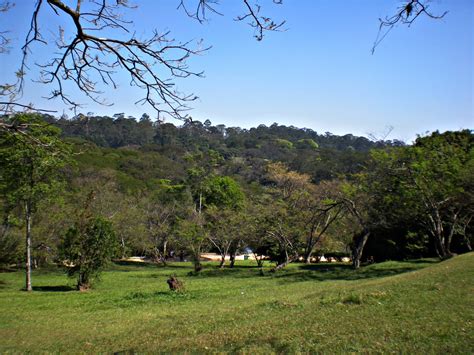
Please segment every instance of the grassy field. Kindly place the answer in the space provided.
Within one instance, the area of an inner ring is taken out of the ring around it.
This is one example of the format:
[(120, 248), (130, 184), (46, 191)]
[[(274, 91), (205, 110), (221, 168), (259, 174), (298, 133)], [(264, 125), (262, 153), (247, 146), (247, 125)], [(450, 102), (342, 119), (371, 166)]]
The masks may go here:
[[(372, 265), (355, 272), (345, 265), (323, 264), (308, 266), (295, 264), (280, 273), (260, 276), (252, 263), (240, 263), (236, 269), (219, 270), (209, 263), (200, 276), (188, 276), (191, 266), (187, 264), (175, 264), (165, 268), (148, 265), (116, 265), (103, 274), (102, 282), (89, 292), (77, 292), (72, 287), (75, 281), (67, 279), (60, 270), (39, 270), (34, 273), (34, 293), (23, 293), (23, 272), (0, 273), (0, 352), (154, 352), (212, 352), (221, 351), (253, 353), (324, 352), (474, 353), (474, 252), (442, 262), (423, 260), (408, 262), (388, 262)], [(167, 290), (166, 278), (173, 273), (185, 281), (187, 291), (177, 295)]]

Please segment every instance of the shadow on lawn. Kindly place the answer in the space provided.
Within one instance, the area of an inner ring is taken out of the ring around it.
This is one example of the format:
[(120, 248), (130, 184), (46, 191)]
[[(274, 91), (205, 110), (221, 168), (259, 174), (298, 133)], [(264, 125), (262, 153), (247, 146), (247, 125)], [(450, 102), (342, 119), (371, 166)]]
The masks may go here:
[[(324, 263), (307, 265), (298, 263), (292, 264), (286, 268), (275, 273), (269, 271), (275, 264), (266, 262), (263, 276), (278, 279), (282, 282), (293, 282), (313, 280), (317, 281), (334, 280), (346, 280), (346, 281), (386, 277), (421, 269), (439, 261), (428, 259), (403, 262), (397, 262), (394, 265), (392, 262), (375, 264), (364, 266), (355, 271), (350, 264), (334, 263)], [(160, 272), (159, 274), (141, 275), (134, 275), (134, 277), (155, 278), (160, 278), (164, 277), (163, 270), (168, 275), (177, 274), (182, 277), (186, 276), (196, 278), (213, 278), (226, 277), (239, 279), (260, 277), (260, 271), (256, 264), (236, 265), (232, 269), (227, 266), (222, 269), (218, 268), (218, 263), (203, 262), (203, 270), (196, 274), (192, 272), (193, 268), (189, 263), (171, 263), (166, 266), (153, 264), (139, 265), (135, 268), (127, 269), (128, 263), (125, 262), (113, 270), (116, 271), (136, 271), (142, 269), (143, 266), (148, 266), (150, 271), (155, 270)], [(181, 274), (186, 270), (191, 271), (185, 275)], [(130, 266), (137, 266), (133, 262)]]
[(157, 263), (144, 262), (122, 261), (114, 261), (112, 265), (109, 270), (125, 272), (135, 271), (145, 269), (147, 268), (152, 269), (164, 269), (168, 268), (172, 269), (177, 268), (186, 268), (191, 270), (192, 268), (188, 262), (172, 262), (165, 265)]
[(421, 269), (425, 267), (427, 263), (410, 263), (412, 262), (395, 267), (391, 267), (381, 264), (375, 264), (363, 267), (357, 270), (352, 269), (351, 265), (333, 264), (324, 264), (302, 265), (296, 269), (285, 270), (281, 273), (274, 274), (274, 278), (279, 278), (284, 282), (306, 281), (311, 280), (319, 281), (334, 280), (346, 280), (346, 281), (386, 277), (413, 271)]
[(59, 286), (33, 286), (33, 291), (48, 292), (65, 292), (76, 291), (76, 288), (74, 288), (70, 286), (61, 285)]
[[(385, 277), (417, 270), (428, 266), (432, 262), (424, 263), (420, 262), (416, 263), (406, 262), (408, 263), (401, 263), (395, 266), (391, 265), (384, 265), (384, 263), (364, 266), (357, 270), (352, 269), (351, 265), (347, 264), (313, 264), (309, 265), (301, 264), (293, 264), (286, 268), (275, 273), (270, 271), (274, 264), (265, 264), (263, 277), (268, 277), (278, 279), (284, 282), (293, 282), (313, 280), (317, 281), (334, 280), (355, 280)], [(219, 277), (240, 279), (261, 277), (258, 266), (239, 266), (237, 265), (233, 268), (226, 267), (221, 269), (213, 265), (205, 265), (202, 271), (196, 274), (192, 272), (192, 267), (186, 266), (191, 272), (180, 276), (186, 276), (194, 278), (219, 278)], [(161, 274), (145, 275), (142, 277), (151, 278), (160, 278), (165, 277)], [(175, 263), (169, 267), (169, 274), (173, 274), (177, 265)], [(167, 268), (159, 268), (163, 271)]]
[[(111, 265), (118, 266), (130, 266), (136, 268), (159, 267), (159, 265), (151, 263), (145, 262), (141, 262), (125, 261), (119, 260), (121, 261), (113, 261), (113, 264)], [(115, 270), (120, 271), (131, 271), (128, 269), (118, 269), (118, 268)]]

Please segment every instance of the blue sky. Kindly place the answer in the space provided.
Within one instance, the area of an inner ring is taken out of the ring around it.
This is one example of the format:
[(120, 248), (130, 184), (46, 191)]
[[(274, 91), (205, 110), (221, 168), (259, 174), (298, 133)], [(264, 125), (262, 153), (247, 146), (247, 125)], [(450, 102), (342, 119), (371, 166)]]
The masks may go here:
[[(391, 32), (372, 55), (371, 48), (378, 30), (378, 18), (393, 13), (400, 4), (399, 0), (354, 0), (340, 1), (318, 0), (288, 0), (277, 6), (268, 0), (260, 0), (264, 13), (286, 21), (286, 32), (270, 33), (260, 42), (252, 38), (253, 30), (244, 23), (234, 22), (233, 18), (244, 11), (239, 0), (223, 1), (219, 9), (225, 16), (211, 15), (209, 23), (199, 24), (176, 10), (178, 0), (150, 0), (137, 2), (138, 8), (126, 14), (133, 21), (137, 35), (149, 33), (155, 28), (161, 31), (170, 30), (173, 37), (183, 41), (203, 38), (206, 45), (213, 45), (206, 54), (188, 61), (192, 69), (205, 72), (205, 79), (195, 78), (176, 81), (182, 92), (198, 94), (199, 100), (192, 103), (191, 117), (203, 121), (209, 118), (214, 124), (247, 127), (276, 123), (311, 128), (322, 133), (328, 131), (337, 134), (353, 133), (358, 135), (381, 134), (388, 125), (395, 128), (388, 138), (409, 141), (426, 131), (474, 128), (473, 95), (474, 2), (470, 0), (433, 0), (430, 6), (434, 13), (450, 12), (441, 20), (420, 18), (409, 28), (400, 26)], [(0, 17), (0, 29), (10, 29), (14, 41), (9, 55), (0, 56), (2, 82), (11, 80), (11, 75), (18, 66), (19, 46), (27, 31), (34, 1), (17, 1), (15, 8)], [(108, 89), (106, 96), (115, 103), (113, 107), (101, 107), (77, 96), (78, 100), (88, 104), (83, 111), (110, 115), (120, 112), (139, 117), (144, 112), (155, 115), (149, 107), (134, 105), (141, 93), (128, 86), (126, 78), (119, 78), (119, 90)], [(61, 102), (41, 100), (52, 88), (28, 82), (25, 92), (25, 101), (71, 114)], [(61, 24), (67, 32), (73, 29), (65, 18), (59, 18), (45, 7), (40, 19), (47, 38), (52, 38)], [(37, 76), (33, 63), (51, 55), (54, 46), (35, 45), (31, 60), (29, 79)]]

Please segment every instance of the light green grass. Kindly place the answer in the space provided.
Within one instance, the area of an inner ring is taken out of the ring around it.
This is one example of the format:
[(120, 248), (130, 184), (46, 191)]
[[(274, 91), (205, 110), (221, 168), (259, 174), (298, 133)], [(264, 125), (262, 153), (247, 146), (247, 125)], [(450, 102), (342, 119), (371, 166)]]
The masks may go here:
[[(375, 264), (356, 271), (341, 265), (316, 265), (308, 268), (303, 265), (292, 265), (281, 273), (258, 276), (258, 270), (250, 263), (242, 263), (235, 269), (218, 270), (211, 264), (198, 276), (186, 276), (192, 267), (188, 264), (175, 264), (167, 268), (152, 266), (115, 266), (103, 274), (102, 281), (94, 290), (82, 293), (67, 288), (75, 283), (56, 270), (34, 272), (33, 279), (36, 291), (30, 294), (23, 292), (23, 273), (0, 273), (0, 352), (169, 352), (234, 352), (257, 353), (320, 352), (330, 353), (351, 352), (442, 353), (474, 353), (473, 309), (474, 254), (470, 253), (439, 263), (429, 260)], [(187, 292), (177, 295), (167, 290), (166, 278), (173, 273), (185, 281)]]

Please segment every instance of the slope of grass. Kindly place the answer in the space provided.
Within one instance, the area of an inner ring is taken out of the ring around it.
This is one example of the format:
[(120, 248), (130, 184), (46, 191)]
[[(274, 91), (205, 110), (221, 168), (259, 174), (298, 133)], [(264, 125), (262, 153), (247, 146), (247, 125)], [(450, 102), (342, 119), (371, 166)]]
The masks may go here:
[[(344, 265), (292, 265), (281, 273), (258, 276), (258, 270), (250, 263), (242, 263), (235, 269), (220, 270), (210, 265), (198, 276), (187, 276), (192, 267), (188, 264), (175, 264), (165, 268), (153, 266), (116, 265), (103, 274), (102, 280), (93, 291), (80, 293), (71, 288), (75, 281), (67, 279), (59, 270), (36, 271), (34, 275), (35, 292), (29, 294), (22, 292), (23, 274), (19, 272), (0, 274), (0, 352), (52, 351), (59, 352), (173, 352), (177, 351), (204, 352), (226, 351), (251, 353), (323, 352), (347, 352), (472, 353), (474, 349), (474, 298), (474, 252), (439, 263), (429, 260), (406, 262), (388, 262), (372, 265), (355, 272)], [(169, 293), (165, 280), (172, 273), (185, 281), (186, 292), (179, 294)]]

